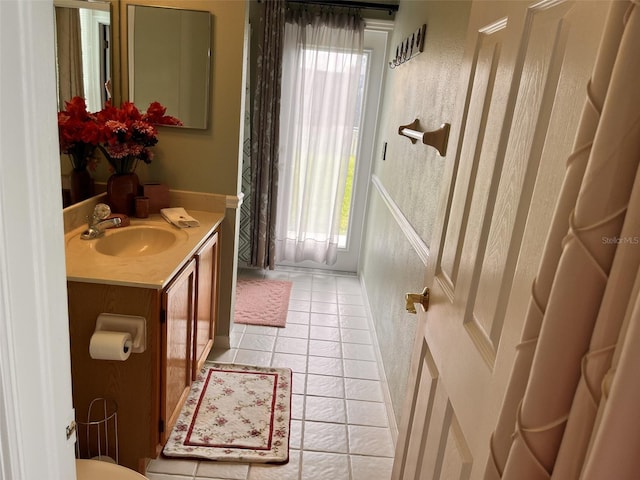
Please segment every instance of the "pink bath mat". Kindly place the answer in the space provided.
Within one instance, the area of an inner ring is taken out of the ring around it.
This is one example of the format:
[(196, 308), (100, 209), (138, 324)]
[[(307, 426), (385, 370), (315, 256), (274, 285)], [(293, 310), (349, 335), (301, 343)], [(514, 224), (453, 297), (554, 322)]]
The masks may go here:
[(235, 312), (234, 323), (279, 327), (285, 327), (289, 301), (292, 283), (288, 281), (259, 279), (239, 279), (237, 283)]

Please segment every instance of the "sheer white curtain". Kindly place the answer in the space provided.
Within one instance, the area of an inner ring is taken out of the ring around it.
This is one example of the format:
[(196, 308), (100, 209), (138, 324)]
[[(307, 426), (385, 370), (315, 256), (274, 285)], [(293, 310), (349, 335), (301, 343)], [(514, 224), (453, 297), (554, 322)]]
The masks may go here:
[(302, 10), (288, 12), (283, 45), (282, 88), (280, 123), (280, 164), (276, 235), (276, 260), (298, 262), (308, 260), (329, 265), (336, 263), (341, 215), (348, 169), (354, 137), (354, 125), (357, 121), (358, 94), (361, 77), (364, 22), (358, 15), (325, 11), (314, 13)]

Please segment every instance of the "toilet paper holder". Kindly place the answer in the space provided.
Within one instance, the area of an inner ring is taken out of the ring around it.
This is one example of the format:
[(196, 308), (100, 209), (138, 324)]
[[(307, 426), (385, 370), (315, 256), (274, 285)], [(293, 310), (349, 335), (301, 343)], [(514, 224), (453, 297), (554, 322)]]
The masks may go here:
[(146, 349), (146, 318), (139, 316), (123, 315), (119, 314), (101, 313), (96, 320), (96, 324), (95, 331), (110, 331), (130, 333), (132, 338), (132, 353), (143, 353)]

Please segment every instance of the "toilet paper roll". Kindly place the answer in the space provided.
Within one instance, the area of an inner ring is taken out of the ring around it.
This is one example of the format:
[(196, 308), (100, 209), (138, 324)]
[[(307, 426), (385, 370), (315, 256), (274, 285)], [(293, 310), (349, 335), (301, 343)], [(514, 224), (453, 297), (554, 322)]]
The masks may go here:
[(92, 336), (90, 341), (89, 350), (91, 358), (99, 360), (111, 360), (124, 361), (128, 359), (131, 353), (132, 341), (131, 334), (125, 332), (103, 331), (96, 331)]

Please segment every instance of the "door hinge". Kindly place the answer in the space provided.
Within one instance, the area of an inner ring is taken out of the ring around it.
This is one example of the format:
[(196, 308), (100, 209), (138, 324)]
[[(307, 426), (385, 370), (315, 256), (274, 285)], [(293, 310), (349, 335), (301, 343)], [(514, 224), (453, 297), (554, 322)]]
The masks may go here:
[(160, 322), (161, 324), (165, 324), (166, 322), (166, 309), (165, 311), (164, 309), (160, 311)]
[(158, 425), (159, 431), (160, 433), (164, 433), (165, 429), (165, 425), (163, 420), (161, 419), (160, 418)]
[(76, 422), (72, 420), (69, 425), (67, 425), (65, 431), (67, 440), (70, 440), (73, 435), (74, 437), (76, 430), (77, 426)]

